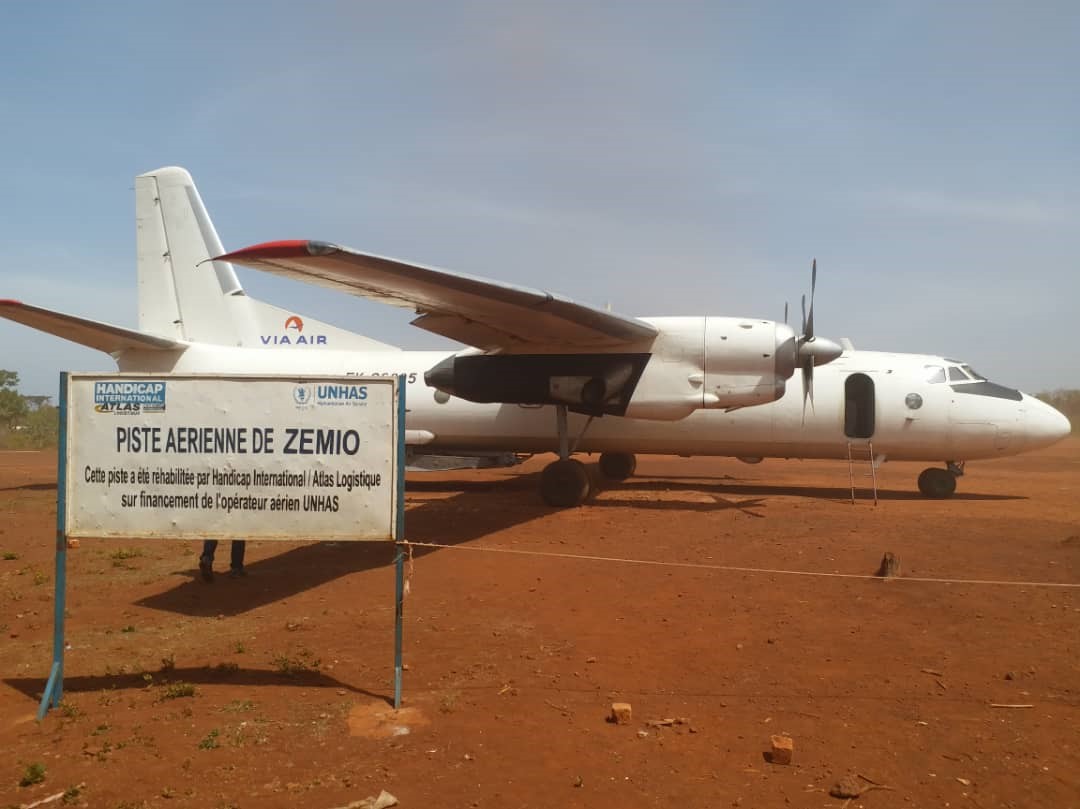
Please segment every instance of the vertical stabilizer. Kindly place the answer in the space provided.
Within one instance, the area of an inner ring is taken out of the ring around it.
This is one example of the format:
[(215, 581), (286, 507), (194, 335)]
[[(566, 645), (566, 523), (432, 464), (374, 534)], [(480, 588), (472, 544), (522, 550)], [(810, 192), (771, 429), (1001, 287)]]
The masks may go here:
[(167, 337), (226, 345), (238, 345), (242, 342), (234, 319), (237, 313), (227, 305), (227, 296), (244, 293), (232, 267), (227, 262), (210, 262), (209, 258), (224, 251), (189, 173), (182, 168), (167, 167), (136, 177), (139, 326), (141, 330)]
[(398, 350), (392, 346), (247, 297), (230, 262), (209, 260), (226, 252), (189, 173), (181, 167), (167, 167), (136, 176), (136, 203), (139, 329), (169, 339), (222, 345), (285, 350), (314, 346), (335, 349), (376, 351)]

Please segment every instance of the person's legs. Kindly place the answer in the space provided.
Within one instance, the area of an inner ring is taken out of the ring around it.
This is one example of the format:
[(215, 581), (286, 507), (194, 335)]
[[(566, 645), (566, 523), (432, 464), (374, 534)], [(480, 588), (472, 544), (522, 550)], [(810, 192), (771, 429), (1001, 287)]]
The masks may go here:
[(230, 573), (233, 575), (244, 575), (244, 559), (246, 544), (245, 540), (233, 540), (231, 544), (230, 553)]
[(202, 578), (206, 581), (212, 581), (213, 577), (212, 566), (214, 557), (218, 543), (218, 540), (205, 540), (203, 549), (199, 559), (199, 567)]

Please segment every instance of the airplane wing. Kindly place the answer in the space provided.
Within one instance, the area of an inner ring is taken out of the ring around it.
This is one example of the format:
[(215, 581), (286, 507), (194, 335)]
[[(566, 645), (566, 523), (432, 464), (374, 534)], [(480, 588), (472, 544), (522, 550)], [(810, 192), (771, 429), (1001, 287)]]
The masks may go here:
[(527, 288), (362, 253), (324, 242), (297, 240), (262, 243), (215, 258), (323, 286), (379, 302), (414, 309), (419, 315), (412, 325), (478, 348), (517, 353), (540, 349), (572, 349), (575, 353), (585, 349), (620, 346), (652, 340), (658, 333), (655, 327), (641, 320), (597, 309), (542, 290)]
[(184, 343), (92, 320), (77, 317), (11, 300), (0, 300), (0, 317), (24, 324), (37, 329), (110, 354), (132, 349), (169, 350), (180, 350), (187, 347)]

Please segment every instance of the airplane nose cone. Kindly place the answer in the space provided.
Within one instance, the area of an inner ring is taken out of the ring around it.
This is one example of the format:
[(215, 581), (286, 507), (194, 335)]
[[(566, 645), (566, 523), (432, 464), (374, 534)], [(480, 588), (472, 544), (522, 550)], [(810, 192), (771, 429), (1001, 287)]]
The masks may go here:
[(1029, 398), (1027, 402), (1027, 413), (1025, 433), (1031, 448), (1050, 446), (1071, 433), (1071, 424), (1067, 417), (1051, 406), (1037, 399)]

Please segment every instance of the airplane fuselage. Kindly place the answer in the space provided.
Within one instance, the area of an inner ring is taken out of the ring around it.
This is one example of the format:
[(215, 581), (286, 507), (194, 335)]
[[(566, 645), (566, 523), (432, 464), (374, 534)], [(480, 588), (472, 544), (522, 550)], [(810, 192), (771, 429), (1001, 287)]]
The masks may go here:
[[(776, 402), (731, 410), (699, 409), (676, 421), (601, 416), (587, 425), (587, 416), (570, 414), (570, 436), (578, 452), (815, 458), (846, 458), (848, 444), (872, 441), (874, 453), (894, 460), (963, 461), (1012, 455), (1054, 443), (1069, 426), (1056, 411), (1036, 399), (1004, 387), (967, 378), (950, 382), (945, 375), (960, 364), (937, 356), (849, 350), (816, 372), (813, 405), (805, 408), (798, 390), (790, 390)], [(300, 346), (255, 349), (193, 344), (182, 352), (128, 351), (118, 357), (119, 370), (142, 372), (209, 373), (266, 373), (306, 375), (371, 375), (402, 374), (406, 376), (409, 441), (419, 450), (442, 453), (483, 450), (545, 452), (558, 450), (554, 407), (511, 404), (479, 404), (448, 396), (424, 383), (424, 373), (451, 354), (426, 351), (346, 351)]]

